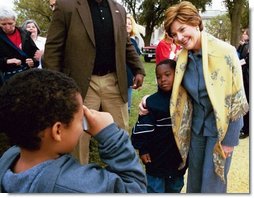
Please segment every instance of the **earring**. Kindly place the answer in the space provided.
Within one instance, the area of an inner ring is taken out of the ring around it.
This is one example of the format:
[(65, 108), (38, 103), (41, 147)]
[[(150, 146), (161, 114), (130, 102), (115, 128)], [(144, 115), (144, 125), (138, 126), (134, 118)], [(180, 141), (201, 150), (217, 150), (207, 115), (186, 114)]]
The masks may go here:
[(199, 27), (196, 27), (196, 30), (199, 31)]

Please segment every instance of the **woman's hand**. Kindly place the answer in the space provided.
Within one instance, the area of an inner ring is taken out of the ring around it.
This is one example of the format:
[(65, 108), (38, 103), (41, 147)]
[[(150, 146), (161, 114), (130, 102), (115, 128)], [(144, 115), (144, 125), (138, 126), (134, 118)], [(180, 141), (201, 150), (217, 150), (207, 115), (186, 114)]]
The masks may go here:
[(43, 50), (37, 50), (34, 55), (34, 57), (37, 61), (41, 61), (40, 60), (44, 52)]
[(33, 59), (29, 58), (27, 58), (26, 61), (26, 63), (30, 68), (34, 66), (34, 62)]
[(22, 62), (20, 59), (12, 58), (11, 59), (7, 59), (6, 63), (9, 64), (15, 64), (16, 66), (20, 66)]
[(139, 115), (147, 115), (149, 112), (147, 108), (146, 107), (146, 100), (148, 96), (149, 98), (149, 95), (145, 95), (147, 96), (144, 96), (139, 104)]
[(234, 149), (234, 147), (222, 145), (222, 148), (225, 154), (226, 158), (231, 157), (232, 153)]

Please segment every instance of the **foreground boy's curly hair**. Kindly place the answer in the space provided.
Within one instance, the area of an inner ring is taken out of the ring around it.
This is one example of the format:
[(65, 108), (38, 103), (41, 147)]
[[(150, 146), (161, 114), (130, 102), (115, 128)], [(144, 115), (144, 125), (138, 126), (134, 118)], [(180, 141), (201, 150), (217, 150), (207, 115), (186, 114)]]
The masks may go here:
[(40, 148), (40, 131), (52, 126), (56, 121), (60, 121), (68, 125), (72, 121), (74, 113), (78, 111), (78, 103), (76, 99), (76, 94), (80, 91), (74, 80), (59, 72), (39, 69), (32, 69), (16, 75), (13, 77), (2, 86), (0, 90), (0, 132), (6, 133), (12, 145), (17, 145), (26, 149), (35, 150)]

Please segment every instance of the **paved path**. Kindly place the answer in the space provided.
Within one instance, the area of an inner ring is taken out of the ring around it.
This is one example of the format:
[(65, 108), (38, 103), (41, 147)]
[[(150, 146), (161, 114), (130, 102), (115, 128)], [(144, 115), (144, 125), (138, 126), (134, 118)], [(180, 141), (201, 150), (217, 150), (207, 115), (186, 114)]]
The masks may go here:
[(250, 181), (250, 164), (249, 162), (250, 158), (250, 154), (249, 145), (250, 141), (249, 137), (244, 139), (240, 139), (240, 143), (239, 144), (235, 149), (234, 153), (230, 171), (228, 177), (228, 193), (250, 193), (250, 185), (249, 187)]

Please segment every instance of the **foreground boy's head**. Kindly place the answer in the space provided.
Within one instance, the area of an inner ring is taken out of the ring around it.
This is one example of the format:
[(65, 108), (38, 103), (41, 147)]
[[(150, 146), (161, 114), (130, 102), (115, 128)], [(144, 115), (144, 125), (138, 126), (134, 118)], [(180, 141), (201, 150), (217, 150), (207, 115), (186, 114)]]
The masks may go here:
[(175, 72), (176, 62), (173, 60), (169, 59), (165, 59), (156, 65), (156, 74), (157, 82), (158, 86), (162, 91), (167, 92), (172, 90), (174, 78)]
[[(29, 150), (38, 150), (41, 146), (42, 139), (51, 138), (57, 142), (64, 138), (68, 141), (65, 148), (58, 152), (70, 152), (72, 149), (83, 130), (82, 126), (83, 110), (83, 104), (79, 89), (74, 80), (59, 72), (37, 69), (31, 69), (16, 75), (3, 85), (0, 90), (0, 131), (5, 133), (9, 138), (11, 144), (16, 145)], [(50, 137), (48, 137), (44, 131), (51, 130)], [(70, 143), (68, 148), (68, 143)]]

